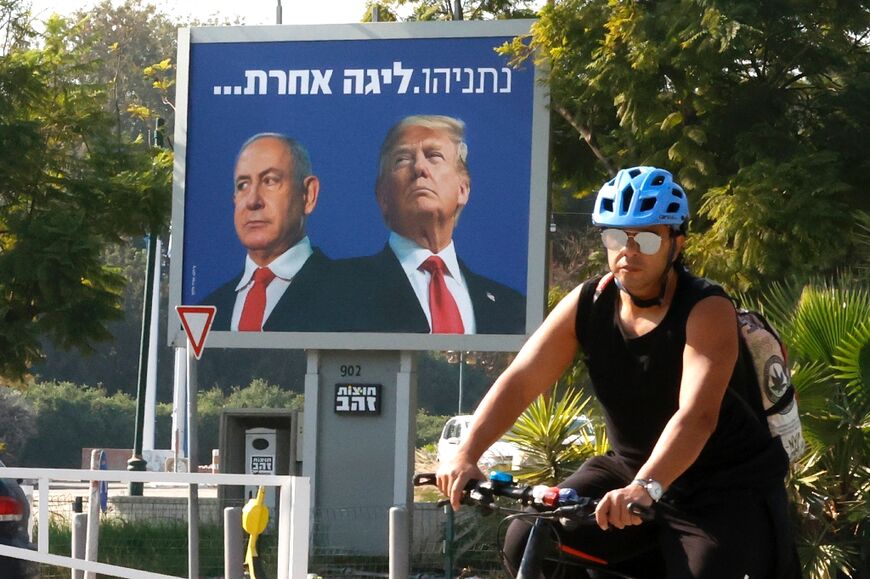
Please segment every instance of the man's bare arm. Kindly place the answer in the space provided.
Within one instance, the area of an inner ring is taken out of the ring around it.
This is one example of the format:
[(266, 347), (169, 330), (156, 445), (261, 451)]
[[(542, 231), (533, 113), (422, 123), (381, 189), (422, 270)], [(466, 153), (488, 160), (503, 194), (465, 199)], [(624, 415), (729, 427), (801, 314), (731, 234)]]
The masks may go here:
[(503, 435), (513, 424), (526, 407), (538, 396), (559, 379), (572, 362), (578, 350), (578, 341), (574, 328), (580, 290), (579, 286), (561, 300), (523, 347), (515, 359), (489, 390), (475, 412), (468, 438), (463, 442), (452, 461), (439, 467), (437, 479), (439, 489), (450, 498), (454, 508), (458, 508), (462, 490), (469, 479), (480, 478), (481, 474), (476, 464), (483, 452)]

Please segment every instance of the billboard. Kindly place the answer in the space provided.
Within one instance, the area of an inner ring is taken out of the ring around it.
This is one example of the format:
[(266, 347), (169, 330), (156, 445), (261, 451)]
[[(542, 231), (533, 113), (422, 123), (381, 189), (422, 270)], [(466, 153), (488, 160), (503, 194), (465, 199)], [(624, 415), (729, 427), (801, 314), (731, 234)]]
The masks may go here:
[[(533, 62), (512, 68), (496, 48), (529, 30), (532, 21), (389, 23), (318, 26), (209, 27), (179, 30), (170, 310), (179, 305), (213, 305), (218, 308), (207, 347), (427, 350), (517, 350), (542, 319), (544, 306), (548, 125), (547, 99)], [(169, 343), (181, 344), (185, 335), (173, 315), (169, 317)], [(432, 265), (413, 262), (434, 254), (441, 260)], [(258, 277), (266, 265), (271, 269), (266, 279)]]

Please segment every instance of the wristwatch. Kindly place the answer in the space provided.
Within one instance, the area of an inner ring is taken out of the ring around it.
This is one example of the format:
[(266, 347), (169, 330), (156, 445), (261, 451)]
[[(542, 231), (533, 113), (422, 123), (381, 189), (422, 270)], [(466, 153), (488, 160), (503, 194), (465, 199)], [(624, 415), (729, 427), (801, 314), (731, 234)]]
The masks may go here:
[(658, 502), (661, 498), (663, 494), (663, 490), (661, 484), (657, 481), (651, 478), (646, 479), (636, 479), (632, 481), (632, 484), (638, 485), (645, 489), (654, 502)]

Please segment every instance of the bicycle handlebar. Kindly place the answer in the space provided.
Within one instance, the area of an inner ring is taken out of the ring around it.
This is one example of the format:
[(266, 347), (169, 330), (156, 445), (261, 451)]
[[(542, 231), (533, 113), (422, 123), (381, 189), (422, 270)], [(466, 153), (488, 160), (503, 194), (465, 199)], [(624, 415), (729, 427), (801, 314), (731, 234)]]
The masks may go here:
[[(578, 518), (593, 515), (598, 502), (597, 499), (579, 496), (573, 489), (561, 489), (544, 485), (530, 486), (518, 484), (511, 475), (503, 473), (493, 473), (489, 481), (470, 480), (466, 483), (461, 503), (486, 508), (492, 506), (494, 497), (500, 496), (510, 498), (525, 506), (530, 506), (549, 516)], [(631, 512), (646, 522), (654, 518), (653, 506), (647, 507), (631, 502), (628, 507)], [(437, 485), (435, 473), (421, 473), (413, 475), (413, 486)]]

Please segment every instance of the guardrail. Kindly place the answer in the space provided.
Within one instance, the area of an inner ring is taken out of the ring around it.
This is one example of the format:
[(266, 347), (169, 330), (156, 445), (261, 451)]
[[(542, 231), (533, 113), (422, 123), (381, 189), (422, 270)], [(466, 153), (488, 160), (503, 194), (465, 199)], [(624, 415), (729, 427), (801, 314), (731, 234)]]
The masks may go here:
[[(37, 551), (0, 545), (0, 556), (8, 556), (73, 569), (131, 579), (184, 579), (145, 571), (57, 555), (49, 554), (49, 491), (51, 481), (164, 483), (222, 485), (276, 486), (280, 488), (278, 531), (278, 579), (305, 579), (307, 575), (309, 540), (310, 486), (308, 477), (267, 475), (216, 474), (57, 469), (7, 468), (0, 470), (3, 478), (32, 479), (38, 481), (38, 514)], [(191, 490), (191, 497), (197, 491)]]

